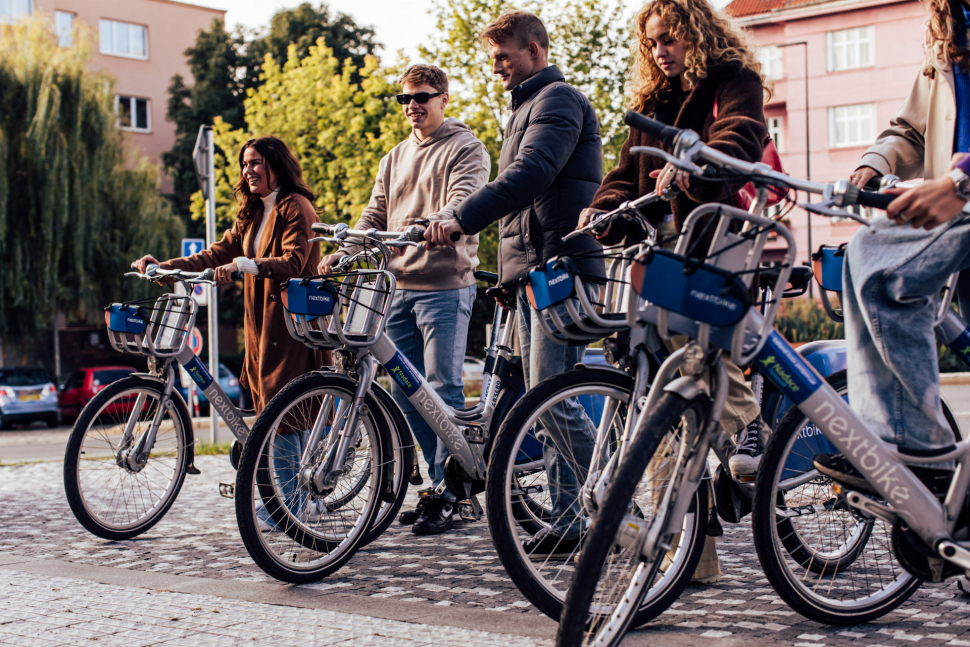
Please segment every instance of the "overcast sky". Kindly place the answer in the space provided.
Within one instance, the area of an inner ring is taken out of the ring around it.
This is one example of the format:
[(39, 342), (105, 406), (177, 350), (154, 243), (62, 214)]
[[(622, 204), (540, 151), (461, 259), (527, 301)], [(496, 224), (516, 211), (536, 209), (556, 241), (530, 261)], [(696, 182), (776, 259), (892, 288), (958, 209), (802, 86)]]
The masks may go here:
[[(424, 43), (434, 30), (435, 24), (428, 11), (432, 6), (432, 0), (325, 0), (327, 4), (334, 10), (350, 15), (359, 24), (373, 27), (376, 33), (376, 40), (385, 46), (385, 54), (390, 53), (392, 57), (400, 49), (404, 49), (409, 58), (416, 59), (418, 45)], [(227, 10), (226, 19), (227, 28), (232, 29), (237, 23), (249, 28), (260, 28), (268, 25), (272, 16), (281, 9), (297, 7), (304, 0), (183, 0), (199, 5)], [(624, 0), (631, 13), (643, 4), (643, 0)], [(715, 0), (715, 6), (724, 6), (728, 0)], [(311, 0), (316, 7), (321, 0)]]

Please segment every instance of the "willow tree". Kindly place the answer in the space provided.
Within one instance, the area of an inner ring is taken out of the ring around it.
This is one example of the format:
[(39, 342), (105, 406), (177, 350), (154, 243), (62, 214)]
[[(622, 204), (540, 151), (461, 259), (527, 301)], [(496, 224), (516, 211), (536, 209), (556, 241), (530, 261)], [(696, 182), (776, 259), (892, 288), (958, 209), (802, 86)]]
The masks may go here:
[(116, 125), (111, 77), (89, 72), (91, 34), (78, 30), (72, 48), (61, 48), (47, 21), (39, 18), (0, 28), (0, 338), (15, 342), (32, 337), (36, 331), (49, 327), (60, 308), (71, 318), (97, 319), (104, 304), (146, 290), (121, 276), (133, 257), (149, 250), (158, 255), (173, 252), (182, 227), (158, 192), (158, 171), (144, 160), (132, 158)]

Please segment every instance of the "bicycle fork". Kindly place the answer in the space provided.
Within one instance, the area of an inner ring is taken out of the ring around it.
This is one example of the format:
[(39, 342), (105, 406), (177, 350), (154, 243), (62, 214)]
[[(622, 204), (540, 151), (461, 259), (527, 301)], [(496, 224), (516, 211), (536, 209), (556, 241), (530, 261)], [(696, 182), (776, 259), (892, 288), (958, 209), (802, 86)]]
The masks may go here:
[(155, 441), (158, 430), (164, 418), (166, 412), (174, 408), (171, 396), (174, 385), (175, 372), (170, 362), (166, 367), (166, 382), (149, 430), (140, 437), (134, 447), (132, 447), (134, 430), (148, 396), (143, 392), (137, 396), (135, 404), (127, 423), (116, 457), (116, 464), (120, 467), (134, 473), (140, 472), (146, 465)]

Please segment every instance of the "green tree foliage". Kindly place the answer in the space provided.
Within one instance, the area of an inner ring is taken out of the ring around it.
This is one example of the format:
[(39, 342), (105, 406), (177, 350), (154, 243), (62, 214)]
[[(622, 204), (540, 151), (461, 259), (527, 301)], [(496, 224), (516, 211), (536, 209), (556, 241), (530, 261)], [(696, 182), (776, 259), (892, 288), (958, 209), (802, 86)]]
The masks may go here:
[[(463, 120), (487, 146), (492, 160), (492, 179), (496, 176), (509, 97), (492, 71), (492, 64), (479, 37), (486, 26), (505, 11), (516, 9), (532, 11), (542, 18), (550, 35), (550, 62), (561, 69), (567, 81), (587, 95), (596, 109), (604, 145), (604, 168), (608, 171), (615, 165), (620, 148), (628, 132), (621, 119), (625, 110), (624, 84), (630, 59), (632, 30), (624, 19), (624, 3), (620, 0), (563, 0), (511, 2), (507, 0), (437, 0), (432, 11), (437, 21), (437, 31), (429, 46), (420, 48), (422, 58), (446, 71), (449, 75), (451, 99), (450, 114)], [(497, 262), (498, 231), (494, 226), (481, 233), (479, 254), (483, 269), (495, 269)]]
[[(234, 220), (236, 207), (231, 191), (239, 176), (238, 152), (247, 139), (264, 135), (274, 135), (286, 141), (301, 163), (306, 181), (317, 196), (316, 205), (324, 222), (355, 221), (369, 199), (380, 159), (411, 132), (399, 105), (392, 99), (400, 69), (382, 69), (376, 57), (367, 57), (362, 70), (347, 62), (341, 64), (321, 38), (302, 60), (295, 56), (296, 47), (292, 45), (286, 65), (281, 67), (272, 55), (266, 57), (260, 86), (250, 92), (245, 104), (246, 129), (235, 129), (217, 117), (215, 121), (215, 143), (225, 153), (216, 155), (217, 208), (219, 229), (230, 227)], [(194, 195), (193, 216), (203, 217), (205, 208), (200, 193)], [(355, 76), (362, 78), (358, 84), (352, 80)]]
[(97, 317), (108, 302), (133, 295), (139, 288), (121, 277), (131, 260), (149, 249), (173, 252), (183, 229), (166, 201), (158, 195), (158, 172), (153, 166), (126, 158), (124, 138), (116, 127), (111, 78), (88, 71), (91, 35), (79, 30), (70, 49), (58, 47), (56, 36), (40, 18), (14, 26), (0, 26), (0, 335), (10, 340), (24, 339), (50, 324), (58, 308), (72, 316)]

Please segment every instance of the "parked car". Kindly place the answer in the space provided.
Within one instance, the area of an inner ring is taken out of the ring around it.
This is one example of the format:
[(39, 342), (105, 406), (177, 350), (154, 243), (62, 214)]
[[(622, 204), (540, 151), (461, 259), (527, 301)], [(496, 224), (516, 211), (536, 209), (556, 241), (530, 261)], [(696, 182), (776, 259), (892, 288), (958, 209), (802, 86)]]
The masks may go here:
[[(220, 368), (218, 382), (228, 398), (239, 408), (244, 408), (244, 396), (238, 379), (225, 365), (220, 363)], [(206, 397), (201, 391), (197, 389), (200, 412), (207, 411), (209, 406)], [(176, 380), (176, 387), (183, 398), (190, 407), (191, 411), (191, 404), (188, 399), (188, 388), (182, 386), (180, 382)]]
[[(77, 417), (89, 401), (100, 391), (110, 384), (128, 376), (132, 373), (137, 372), (135, 368), (128, 366), (100, 366), (80, 369), (72, 374), (65, 383), (58, 397), (58, 403), (61, 415), (65, 419), (73, 419)], [(117, 401), (108, 406), (104, 413), (111, 414), (118, 414), (130, 413), (136, 399), (132, 397), (122, 401)]]
[(462, 379), (464, 386), (465, 393), (473, 392), (477, 392), (481, 391), (485, 363), (484, 360), (470, 356), (465, 356), (463, 361), (462, 374)]
[(29, 424), (37, 420), (43, 420), (51, 427), (57, 426), (59, 422), (58, 395), (56, 386), (50, 379), (45, 369), (38, 367), (17, 367), (13, 368), (0, 368), (0, 429), (8, 428), (13, 422)]

